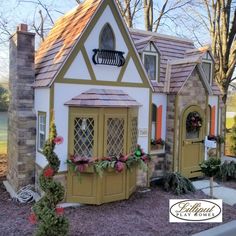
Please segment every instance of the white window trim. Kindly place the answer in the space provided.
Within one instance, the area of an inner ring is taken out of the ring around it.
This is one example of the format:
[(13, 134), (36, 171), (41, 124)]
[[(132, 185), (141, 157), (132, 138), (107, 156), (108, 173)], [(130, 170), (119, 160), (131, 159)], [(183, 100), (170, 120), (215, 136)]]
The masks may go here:
[[(40, 146), (41, 141), (40, 138), (40, 134), (43, 134), (45, 137), (45, 142), (46, 140), (46, 113), (44, 112), (39, 112), (38, 115), (38, 141), (37, 145), (38, 147), (38, 151), (42, 152), (43, 150)], [(45, 117), (45, 124), (41, 123), (40, 121), (40, 117)], [(43, 132), (40, 128), (40, 127), (41, 124), (44, 125), (44, 126), (45, 127)]]
[[(212, 85), (213, 75), (213, 65), (214, 67), (212, 60), (204, 59), (202, 59), (202, 63), (207, 63), (211, 64), (211, 72), (210, 85)], [(204, 74), (205, 72), (203, 68)]]
[(149, 77), (150, 81), (154, 81), (158, 82), (159, 68), (158, 69), (159, 65), (159, 54), (154, 52), (143, 52), (142, 55), (142, 59), (144, 67), (145, 69), (145, 64), (144, 64), (145, 62), (144, 61), (145, 55), (149, 55), (156, 56), (156, 78), (157, 79), (153, 80), (150, 78)]

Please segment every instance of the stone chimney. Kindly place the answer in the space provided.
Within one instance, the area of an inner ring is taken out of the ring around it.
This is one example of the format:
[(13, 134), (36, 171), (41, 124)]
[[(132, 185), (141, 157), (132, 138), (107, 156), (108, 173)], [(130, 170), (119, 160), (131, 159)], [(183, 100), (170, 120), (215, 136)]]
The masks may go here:
[(10, 59), (9, 76), (10, 100), (8, 115), (9, 119), (8, 124), (8, 170), (7, 179), (9, 183), (13, 188), (16, 191), (25, 185), (34, 183), (34, 174), (36, 150), (36, 118), (34, 110), (34, 90), (31, 86), (35, 79), (34, 59), (35, 47), (35, 34), (28, 32), (28, 28), (26, 24), (20, 24), (17, 28), (16, 32), (10, 39), (10, 50), (9, 55)]

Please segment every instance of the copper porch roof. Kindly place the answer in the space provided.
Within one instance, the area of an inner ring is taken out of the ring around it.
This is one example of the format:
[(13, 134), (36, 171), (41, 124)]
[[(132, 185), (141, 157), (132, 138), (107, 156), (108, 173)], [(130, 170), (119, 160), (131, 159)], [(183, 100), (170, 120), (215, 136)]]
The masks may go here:
[(78, 6), (58, 20), (49, 34), (42, 43), (36, 53), (35, 62), (36, 76), (35, 87), (42, 87), (50, 85), (50, 84), (65, 61), (70, 52), (90, 20), (93, 16), (98, 8), (102, 0), (86, 0)]
[(73, 98), (69, 101), (64, 104), (70, 106), (83, 107), (138, 107), (142, 105), (121, 90), (100, 89), (91, 89)]

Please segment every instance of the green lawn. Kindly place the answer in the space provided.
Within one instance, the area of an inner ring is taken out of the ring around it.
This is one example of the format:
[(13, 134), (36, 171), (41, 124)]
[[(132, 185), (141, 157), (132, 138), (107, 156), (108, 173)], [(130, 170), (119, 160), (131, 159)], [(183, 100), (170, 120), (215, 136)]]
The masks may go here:
[(7, 150), (7, 112), (0, 112), (0, 154), (5, 154)]
[[(234, 156), (231, 152), (230, 150), (231, 144), (231, 138), (230, 140), (231, 135), (230, 133), (226, 133), (225, 146), (225, 155)], [(234, 124), (234, 118), (232, 117), (227, 117), (226, 120), (226, 128), (228, 129), (232, 128), (232, 127)]]

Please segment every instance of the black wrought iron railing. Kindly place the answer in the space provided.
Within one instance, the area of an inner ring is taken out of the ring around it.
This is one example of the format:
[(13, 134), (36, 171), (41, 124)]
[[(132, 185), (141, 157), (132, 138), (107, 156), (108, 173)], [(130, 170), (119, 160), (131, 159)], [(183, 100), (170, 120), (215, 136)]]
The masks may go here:
[(107, 65), (116, 66), (120, 67), (124, 65), (125, 61), (124, 54), (125, 53), (120, 51), (106, 50), (95, 49), (93, 50), (94, 54), (92, 58), (94, 64), (98, 64)]

